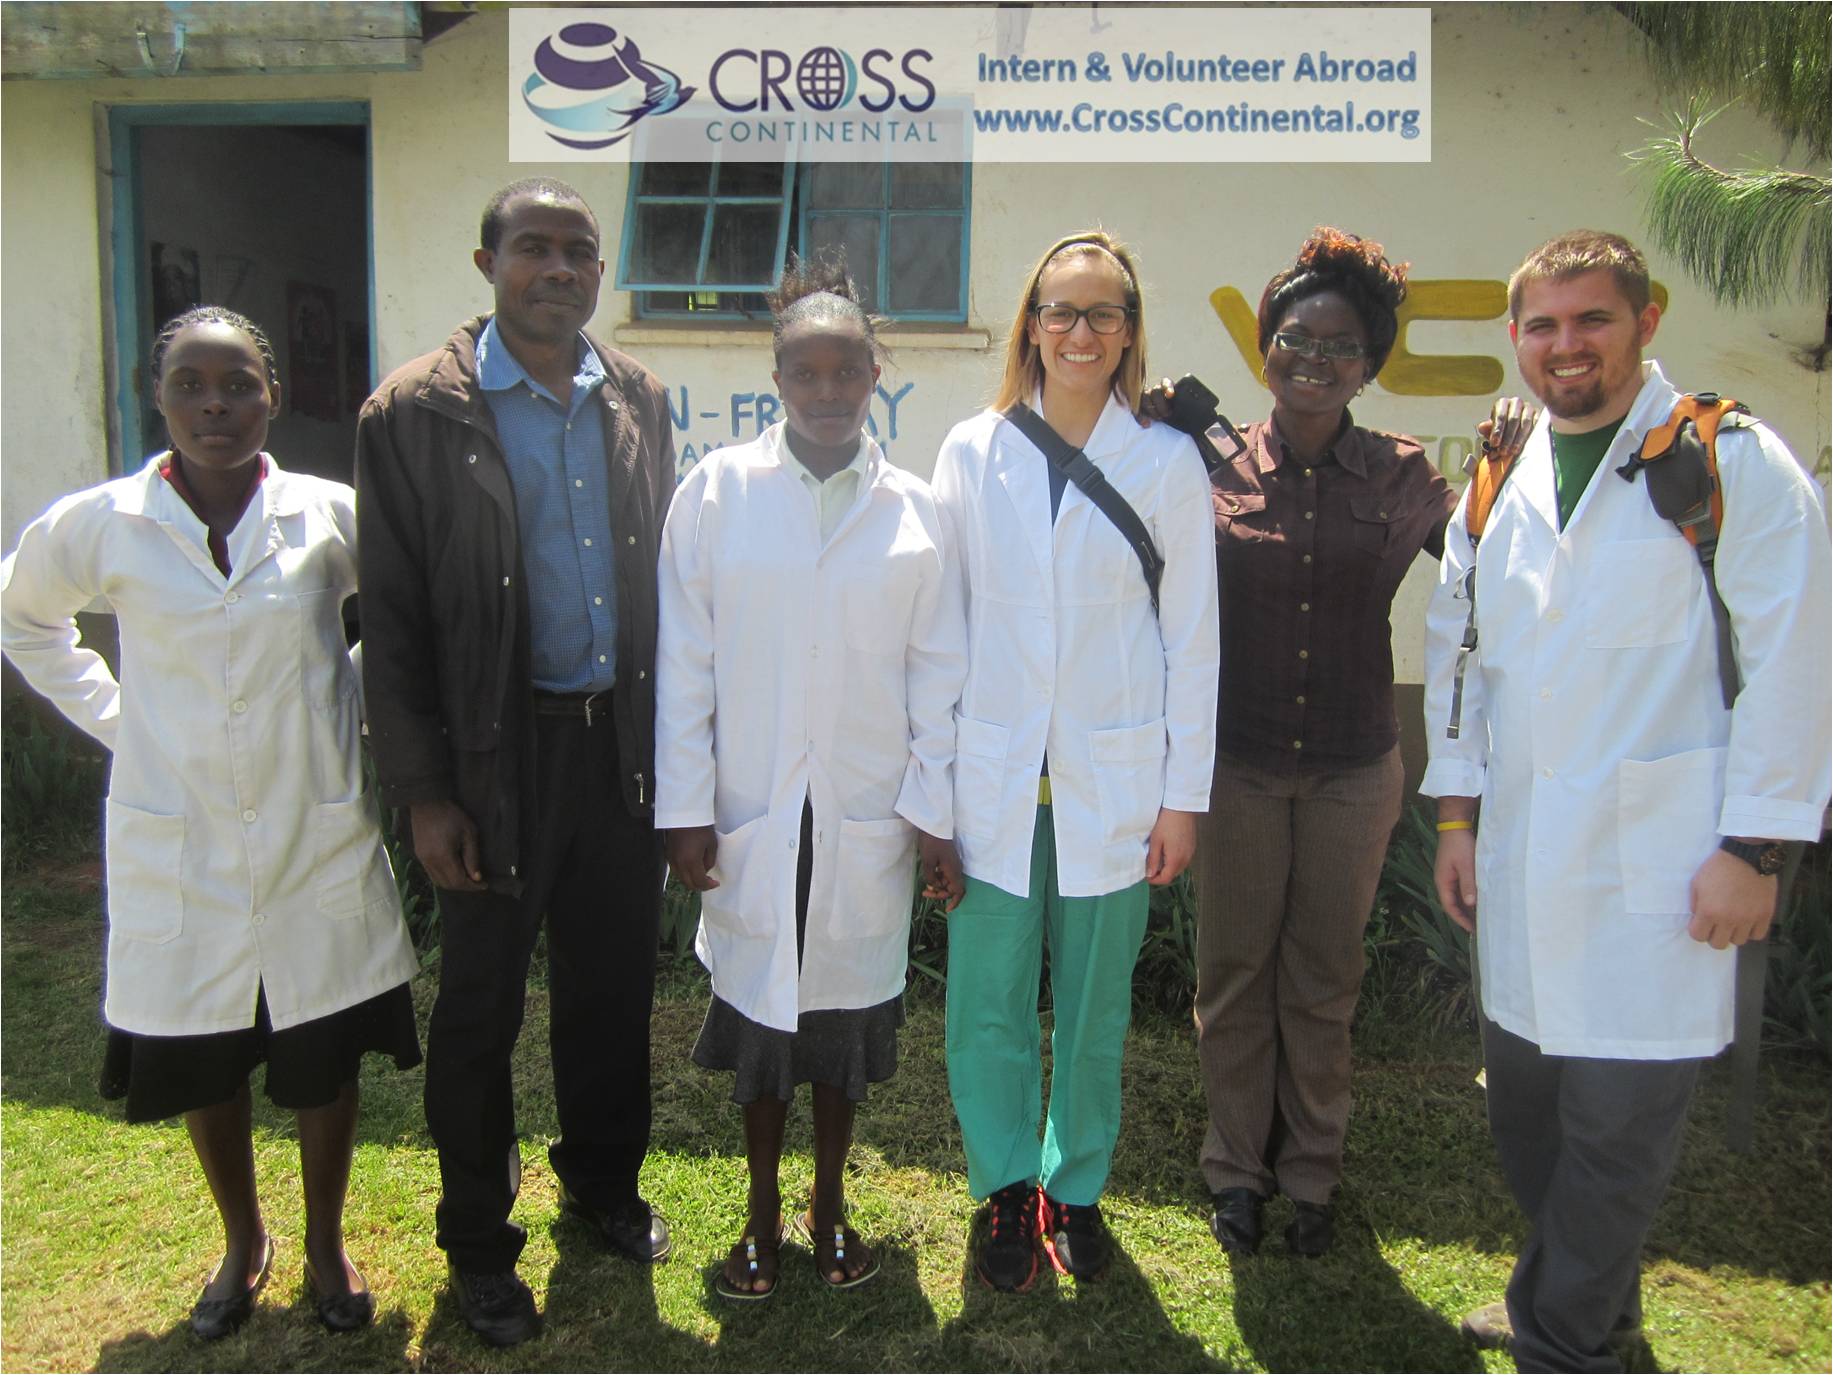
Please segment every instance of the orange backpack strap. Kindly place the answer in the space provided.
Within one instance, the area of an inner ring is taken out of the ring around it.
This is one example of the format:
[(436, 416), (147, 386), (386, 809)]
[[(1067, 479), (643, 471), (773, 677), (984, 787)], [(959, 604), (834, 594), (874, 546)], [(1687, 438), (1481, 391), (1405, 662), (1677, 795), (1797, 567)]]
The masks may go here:
[(1695, 550), (1705, 578), (1715, 626), (1723, 703), (1730, 710), (1740, 687), (1729, 614), (1717, 587), (1715, 572), (1716, 547), (1723, 520), (1723, 499), (1716, 458), (1716, 437), (1721, 424), (1731, 414), (1749, 415), (1748, 409), (1736, 401), (1710, 392), (1680, 396), (1666, 421), (1650, 430), (1637, 452), (1615, 471), (1631, 483), (1639, 472), (1644, 475), (1650, 500), (1658, 514), (1672, 522)]

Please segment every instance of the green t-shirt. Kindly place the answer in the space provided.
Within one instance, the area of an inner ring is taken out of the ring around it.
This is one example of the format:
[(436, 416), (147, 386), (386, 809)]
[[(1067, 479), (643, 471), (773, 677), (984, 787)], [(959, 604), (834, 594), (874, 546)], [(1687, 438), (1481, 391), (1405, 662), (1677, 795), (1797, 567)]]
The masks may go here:
[(1625, 418), (1620, 418), (1602, 427), (1582, 434), (1551, 433), (1554, 462), (1559, 524), (1562, 531)]

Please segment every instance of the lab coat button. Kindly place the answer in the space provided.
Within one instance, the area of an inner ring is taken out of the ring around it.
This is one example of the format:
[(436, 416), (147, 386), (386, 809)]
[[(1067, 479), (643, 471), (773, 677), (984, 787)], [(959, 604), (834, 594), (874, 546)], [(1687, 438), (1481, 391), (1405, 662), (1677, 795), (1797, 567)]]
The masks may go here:
[(1555, 608), (1548, 611), (1546, 619), (1549, 623), (1558, 623), (1564, 620), (1564, 613), (1562, 609)]
[(245, 809), (242, 814), (242, 818), (245, 823), (254, 823), (258, 818), (258, 814), (256, 810), (252, 809)]
[(1550, 700), (1553, 696), (1553, 692), (1551, 688), (1547, 687), (1540, 688), (1539, 695), (1540, 700)]
[(1543, 778), (1552, 779), (1555, 775), (1555, 771), (1550, 767), (1542, 768), (1542, 774)]
[(241, 598), (239, 592), (231, 591), (226, 594), (225, 601), (229, 604), (235, 604), (239, 602)]
[(232, 703), (232, 710), (238, 714), (244, 713), (249, 709), (246, 700), (238, 699)]
[(264, 913), (257, 913), (252, 915), (252, 924), (256, 926), (262, 925), (266, 919)]
[(627, 543), (633, 546), (637, 543), (636, 538), (633, 534), (627, 537)]

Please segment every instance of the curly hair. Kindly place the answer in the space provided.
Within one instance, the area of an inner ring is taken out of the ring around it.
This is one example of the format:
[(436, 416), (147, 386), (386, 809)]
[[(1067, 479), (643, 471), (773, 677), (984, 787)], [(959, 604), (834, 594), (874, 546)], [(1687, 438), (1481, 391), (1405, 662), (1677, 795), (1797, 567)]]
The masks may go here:
[(1131, 311), (1132, 342), (1123, 352), (1113, 378), (1113, 391), (1137, 418), (1146, 370), (1146, 332), (1139, 271), (1128, 246), (1102, 229), (1095, 229), (1060, 238), (1037, 260), (1027, 277), (1009, 336), (1004, 372), (991, 409), (1003, 411), (1016, 402), (1028, 403), (1043, 381), (1043, 368), (1039, 349), (1030, 339), (1029, 325), (1038, 300), (1041, 279), (1046, 269), (1059, 260), (1085, 256), (1105, 258), (1116, 270), (1121, 279), (1124, 303)]
[(1281, 318), (1295, 303), (1328, 290), (1344, 295), (1360, 319), (1368, 336), (1368, 375), (1372, 380), (1384, 367), (1398, 334), (1397, 309), (1406, 297), (1409, 263), (1393, 264), (1386, 258), (1381, 245), (1330, 226), (1318, 226), (1305, 241), (1292, 265), (1273, 276), (1262, 295), (1257, 316), (1259, 350), (1264, 357)]
[(226, 325), (247, 335), (254, 344), (264, 363), (269, 387), (278, 386), (277, 358), (272, 343), (261, 328), (245, 316), (220, 306), (201, 305), (190, 308), (169, 320), (155, 337), (150, 354), (150, 371), (155, 389), (160, 381), (171, 344), (184, 329), (197, 325), (216, 323)]
[(888, 360), (877, 334), (878, 321), (861, 305), (859, 288), (848, 272), (843, 251), (811, 261), (792, 253), (774, 288), (764, 297), (773, 317), (772, 340), (773, 354), (780, 360), (785, 334), (790, 327), (804, 322), (821, 325), (846, 321), (857, 322), (873, 360), (882, 365)]

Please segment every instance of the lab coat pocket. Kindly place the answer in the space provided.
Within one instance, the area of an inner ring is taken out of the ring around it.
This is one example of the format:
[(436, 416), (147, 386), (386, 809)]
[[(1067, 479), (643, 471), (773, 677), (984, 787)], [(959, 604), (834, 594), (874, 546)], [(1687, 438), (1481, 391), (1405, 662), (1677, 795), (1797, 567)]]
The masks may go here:
[(295, 599), (300, 627), (300, 668), (302, 693), (308, 705), (317, 710), (336, 709), (357, 690), (356, 674), (350, 659), (341, 613), (344, 594), (334, 587), (298, 594)]
[(395, 891), (369, 795), (365, 794), (351, 800), (315, 804), (313, 811), (317, 905), (320, 913), (334, 920), (348, 920), (395, 898)]
[(1131, 839), (1145, 840), (1156, 821), (1164, 797), (1164, 763), (1167, 750), (1166, 724), (1162, 718), (1139, 726), (1089, 732), (1090, 754), (1101, 810), (1104, 845)]
[(1706, 748), (1648, 761), (1624, 760), (1618, 764), (1618, 843), (1626, 911), (1633, 914), (1685, 915), (1691, 913), (1690, 881), (1716, 847), (1727, 752), (1725, 748)]
[(828, 926), (830, 936), (839, 940), (885, 938), (906, 931), (914, 894), (914, 827), (900, 817), (886, 820), (844, 820), (840, 821), (835, 898)]
[(729, 832), (715, 830), (716, 856), (710, 873), (720, 886), (701, 893), (701, 914), (708, 924), (730, 934), (758, 938), (773, 936), (776, 928), (776, 913), (772, 910), (769, 856), (764, 842), (769, 814), (763, 814)]
[(185, 816), (158, 814), (131, 807), (109, 798), (106, 803), (105, 853), (107, 876), (107, 911), (111, 932), (122, 937), (162, 945), (178, 937), (183, 928), (183, 897), (182, 864), (186, 832)]
[(902, 657), (908, 647), (912, 602), (909, 596), (902, 595), (894, 579), (887, 577), (874, 577), (849, 584), (843, 589), (843, 625), (845, 641), (849, 649), (873, 655)]
[(1001, 811), (1010, 732), (1008, 727), (978, 720), (956, 714), (955, 825), (962, 834), (989, 838), (995, 834)]
[(1593, 571), (1585, 580), (1596, 592), (1587, 598), (1586, 646), (1601, 649), (1649, 647), (1677, 642), (1685, 637), (1693, 600), (1703, 585), (1703, 576), (1689, 544), (1677, 537), (1664, 539), (1619, 541), (1598, 547)]

